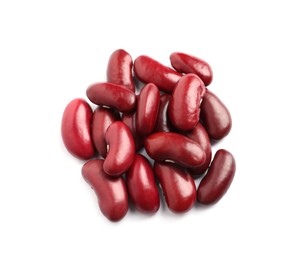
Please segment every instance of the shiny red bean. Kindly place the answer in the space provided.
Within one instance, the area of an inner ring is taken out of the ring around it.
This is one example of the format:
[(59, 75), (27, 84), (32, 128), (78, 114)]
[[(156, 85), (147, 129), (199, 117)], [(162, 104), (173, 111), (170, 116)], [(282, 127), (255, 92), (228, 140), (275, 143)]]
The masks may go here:
[(64, 111), (61, 124), (61, 133), (64, 144), (67, 150), (74, 156), (81, 159), (89, 159), (93, 157), (95, 153), (92, 141), (91, 130), (91, 124), (93, 113), (91, 108), (89, 104), (83, 99), (78, 98), (71, 101), (67, 106)]
[(129, 53), (122, 49), (119, 49), (114, 52), (111, 55), (109, 59), (107, 70), (107, 78), (108, 82), (126, 86), (127, 87), (134, 92), (135, 90), (132, 73), (133, 62), (131, 57)]
[(115, 176), (119, 176), (128, 170), (132, 163), (135, 155), (135, 149), (134, 140), (130, 130), (122, 121), (116, 121), (110, 125), (107, 130), (105, 135), (105, 139), (108, 146), (109, 147), (107, 155), (103, 165), (104, 170), (108, 175)]
[(171, 127), (170, 122), (168, 116), (168, 109), (169, 101), (171, 96), (167, 94), (163, 94), (160, 98), (160, 103), (158, 115), (155, 128), (154, 127), (154, 132), (171, 132)]
[(201, 175), (202, 174), (206, 171), (209, 166), (211, 159), (212, 154), (210, 140), (208, 135), (205, 129), (201, 124), (202, 123), (198, 123), (195, 128), (191, 131), (185, 133), (186, 136), (199, 144), (203, 150), (206, 156), (205, 162), (200, 166), (198, 167), (192, 168), (190, 169), (190, 173), (195, 176)]
[(193, 178), (189, 175), (188, 171), (173, 164), (169, 163), (161, 163), (155, 162), (154, 167), (154, 171), (160, 183), (168, 206), (171, 211), (175, 213), (182, 213), (187, 211), (192, 208), (195, 202), (196, 198), (196, 189), (195, 184)]
[(154, 129), (156, 122), (158, 114), (160, 101), (160, 93), (157, 87), (153, 83), (149, 83), (143, 87), (138, 98), (137, 108), (136, 115), (136, 127), (137, 133), (141, 136), (146, 136), (152, 133)]
[(194, 74), (186, 74), (179, 80), (174, 89), (171, 97), (168, 109), (168, 114), (171, 122), (173, 126), (182, 131), (187, 131), (191, 130), (195, 127), (199, 120), (200, 110), (200, 106), (201, 94), (204, 95), (205, 91), (205, 87), (203, 83), (199, 77)]
[(90, 100), (92, 102), (98, 105), (102, 106), (102, 105), (114, 108), (121, 112), (129, 112), (135, 109), (136, 105), (136, 96), (134, 92), (125, 86), (112, 83), (96, 83), (89, 86), (86, 92), (87, 96)]
[(109, 220), (114, 221), (118, 221), (122, 219), (126, 214), (128, 210), (128, 197), (125, 183), (122, 177), (118, 178), (114, 178), (109, 176), (104, 172), (103, 167), (103, 160), (95, 159), (89, 161), (83, 165), (82, 170), (82, 175), (86, 182), (92, 187), (96, 194), (98, 199), (98, 203), (101, 211)]
[(142, 82), (147, 83), (153, 83), (161, 90), (167, 92), (171, 92), (182, 75), (179, 73), (167, 67), (155, 60), (147, 56), (143, 55), (136, 58), (134, 64), (134, 70), (135, 74)]
[(134, 160), (126, 176), (126, 180), (129, 194), (136, 208), (141, 211), (147, 213), (155, 213), (159, 208), (160, 204), (159, 193), (155, 182), (154, 175), (152, 168), (148, 160), (144, 156), (140, 155), (136, 155)]
[(107, 153), (107, 147), (105, 139), (105, 134), (108, 127), (115, 121), (120, 119), (120, 117), (119, 113), (111, 109), (102, 107), (98, 107), (94, 112), (92, 123), (92, 133), (93, 141), (94, 145), (99, 153), (103, 158), (105, 158)]
[(198, 143), (180, 134), (169, 132), (159, 132), (151, 135), (146, 138), (144, 144), (146, 151), (151, 158), (157, 161), (174, 161), (175, 163), (185, 167), (194, 167), (202, 165), (205, 161), (206, 157), (204, 152)]
[(211, 204), (216, 202), (222, 198), (222, 197), (227, 191), (231, 184), (235, 174), (236, 166), (234, 157), (231, 153), (223, 149), (217, 151), (212, 162), (210, 167), (207, 173), (201, 182), (198, 188), (197, 195), (198, 201), (203, 204)]
[(229, 111), (219, 98), (214, 94), (211, 91), (207, 90), (202, 100), (200, 117), (207, 132), (210, 138), (217, 140), (221, 139), (227, 135), (231, 131), (232, 121), (231, 116)]
[(174, 69), (175, 68), (178, 72), (185, 73), (193, 73), (199, 76), (202, 80), (207, 87), (212, 81), (213, 77), (213, 73), (211, 68), (209, 64), (203, 60), (198, 58), (197, 57), (182, 53), (178, 52), (173, 52), (170, 56), (171, 63)]

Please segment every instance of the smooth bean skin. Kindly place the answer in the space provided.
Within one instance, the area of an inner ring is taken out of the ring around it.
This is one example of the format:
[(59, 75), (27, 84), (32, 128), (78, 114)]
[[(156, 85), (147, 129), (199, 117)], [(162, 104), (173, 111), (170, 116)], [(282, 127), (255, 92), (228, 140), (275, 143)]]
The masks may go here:
[(109, 176), (117, 177), (128, 170), (132, 163), (135, 155), (135, 149), (134, 140), (130, 130), (123, 122), (119, 121), (114, 121), (108, 128), (106, 132), (105, 137), (106, 142), (109, 147), (106, 158), (103, 165), (104, 170)]
[(194, 176), (198, 176), (204, 173), (207, 169), (208, 168), (211, 161), (212, 154), (210, 140), (208, 135), (205, 129), (201, 124), (202, 123), (198, 123), (195, 128), (191, 131), (184, 133), (186, 134), (184, 135), (193, 140), (199, 144), (203, 150), (206, 156), (205, 162), (200, 166), (198, 167), (190, 168), (190, 173)]
[(170, 99), (171, 96), (167, 94), (163, 94), (160, 98), (160, 103), (158, 115), (155, 128), (154, 127), (154, 132), (171, 132), (172, 127), (171, 126), (168, 116), (168, 107)]
[(178, 52), (175, 52), (170, 55), (170, 60), (173, 67), (175, 69), (179, 72), (184, 73), (193, 73), (199, 76), (206, 86), (208, 86), (212, 81), (213, 77), (213, 73), (211, 68), (209, 64), (203, 60), (191, 55), (186, 54)]
[(95, 151), (93, 145), (91, 131), (91, 124), (93, 113), (91, 108), (89, 104), (83, 99), (78, 98), (71, 101), (66, 107), (63, 114), (61, 125), (61, 133), (63, 142), (67, 150), (74, 156), (80, 159), (90, 159), (95, 155)]
[(197, 198), (199, 203), (208, 205), (215, 203), (220, 200), (227, 191), (231, 184), (235, 174), (236, 167), (235, 160), (232, 154), (224, 149), (219, 149), (216, 153), (209, 169), (207, 173), (201, 182), (198, 188), (197, 193)]
[(144, 142), (145, 149), (148, 155), (153, 159), (157, 161), (167, 161), (165, 160), (173, 161), (177, 164), (188, 168), (192, 167), (196, 167), (202, 165), (205, 161), (206, 157), (204, 152), (198, 143), (180, 134), (175, 133), (171, 132), (159, 132), (151, 135), (146, 138)]
[(154, 166), (154, 170), (155, 174), (158, 179), (164, 194), (168, 207), (172, 212), (177, 213), (183, 213), (187, 211), (192, 208), (195, 202), (196, 198), (196, 189), (195, 184), (193, 178), (189, 175), (188, 171), (175, 165), (171, 163), (161, 163), (155, 162)]
[(143, 156), (138, 153), (135, 157), (133, 162), (126, 176), (126, 180), (128, 189), (128, 192), (133, 203), (138, 210), (145, 213), (154, 213), (158, 210), (160, 205), (160, 201), (158, 189), (155, 182), (154, 175), (152, 168), (148, 160)]
[(138, 135), (142, 136), (146, 136), (152, 133), (154, 129), (156, 122), (158, 114), (160, 101), (160, 93), (157, 87), (152, 83), (147, 83), (142, 89), (138, 98), (137, 108), (136, 115), (136, 128)]
[(122, 177), (116, 178), (111, 177), (106, 174), (103, 169), (103, 160), (98, 159), (94, 159), (87, 162), (83, 165), (82, 170), (82, 175), (84, 179), (92, 188), (97, 195), (99, 207), (104, 216), (111, 221), (118, 221), (122, 219), (126, 214), (128, 210), (128, 196), (125, 183)]
[(86, 92), (87, 96), (92, 103), (102, 106), (102, 105), (114, 108), (121, 112), (129, 112), (135, 109), (136, 105), (136, 96), (134, 92), (129, 89), (125, 86), (112, 83), (96, 83), (89, 86)]
[(107, 148), (105, 138), (105, 134), (108, 127), (115, 121), (120, 119), (120, 116), (118, 112), (111, 109), (110, 108), (98, 107), (94, 112), (92, 122), (92, 136), (94, 145), (99, 154), (104, 158), (106, 157), (107, 152)]
[(138, 79), (145, 83), (153, 83), (162, 91), (169, 93), (171, 93), (177, 82), (181, 78), (181, 74), (168, 67), (167, 67), (155, 60), (147, 56), (141, 55), (135, 59), (134, 64), (134, 72)]
[(188, 74), (181, 77), (174, 89), (171, 97), (168, 109), (168, 114), (171, 122), (173, 126), (182, 131), (187, 131), (191, 130), (195, 127), (199, 120), (200, 111), (200, 107), (201, 93), (204, 94), (205, 92), (205, 87), (203, 83), (199, 77), (194, 74)]
[(231, 116), (229, 111), (223, 103), (215, 94), (208, 90), (206, 92), (202, 100), (200, 117), (206, 130), (208, 134), (211, 139), (219, 140), (223, 138), (228, 135), (231, 129), (232, 125), (232, 121)]
[(132, 71), (133, 63), (132, 58), (129, 53), (122, 49), (118, 49), (112, 53), (109, 59), (107, 69), (107, 81), (113, 83), (126, 86), (127, 87), (134, 92), (135, 90), (135, 86), (133, 80)]

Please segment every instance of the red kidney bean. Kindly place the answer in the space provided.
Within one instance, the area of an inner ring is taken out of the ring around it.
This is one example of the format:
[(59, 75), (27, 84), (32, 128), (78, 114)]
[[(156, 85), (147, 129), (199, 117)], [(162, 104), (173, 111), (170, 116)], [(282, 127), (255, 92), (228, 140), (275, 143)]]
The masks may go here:
[(160, 103), (158, 115), (155, 128), (154, 127), (154, 132), (171, 132), (171, 126), (168, 117), (168, 108), (170, 97), (171, 96), (167, 94), (163, 94), (160, 98)]
[(170, 56), (171, 63), (174, 69), (175, 68), (178, 72), (185, 73), (193, 73), (199, 76), (202, 80), (207, 87), (212, 81), (213, 77), (213, 73), (211, 68), (209, 64), (203, 60), (198, 58), (197, 57), (182, 53), (178, 52), (173, 52)]
[(182, 131), (188, 131), (193, 129), (199, 120), (200, 111), (200, 107), (201, 93), (204, 94), (205, 92), (205, 87), (203, 83), (199, 77), (194, 74), (188, 74), (183, 76), (178, 82), (176, 86), (173, 91), (170, 101), (168, 109), (168, 114), (171, 122), (173, 126)]
[(154, 175), (152, 168), (148, 160), (144, 156), (140, 155), (136, 155), (132, 164), (126, 176), (126, 178), (129, 195), (137, 209), (143, 212), (148, 213), (155, 213), (159, 209), (160, 203), (159, 195), (157, 187), (155, 182)]
[(134, 140), (130, 130), (123, 122), (119, 121), (114, 121), (108, 128), (105, 135), (105, 139), (109, 147), (107, 155), (103, 165), (104, 170), (108, 175), (115, 176), (119, 176), (123, 173), (127, 171), (131, 165), (133, 161), (135, 153), (135, 149)]
[(179, 73), (167, 67), (155, 60), (147, 56), (143, 55), (136, 58), (134, 64), (134, 70), (135, 74), (142, 82), (147, 83), (153, 83), (161, 90), (167, 92), (171, 92), (182, 75)]
[(221, 139), (226, 136), (230, 132), (232, 124), (231, 116), (229, 111), (219, 98), (214, 94), (211, 91), (207, 90), (202, 100), (200, 117), (207, 132), (210, 138), (217, 140)]
[(95, 153), (92, 141), (91, 130), (91, 122), (93, 114), (92, 110), (89, 104), (83, 99), (78, 98), (71, 101), (67, 106), (64, 111), (62, 119), (61, 128), (61, 133), (64, 144), (67, 150), (74, 156), (81, 159), (89, 159), (93, 157)]
[(123, 113), (122, 116), (122, 122), (128, 126), (131, 131), (132, 134), (134, 139), (135, 144), (135, 148), (136, 150), (140, 150), (143, 146), (144, 137), (142, 137), (137, 134), (136, 127), (136, 114), (135, 112), (133, 113)]
[(122, 177), (118, 178), (114, 178), (109, 176), (104, 172), (103, 167), (103, 160), (98, 159), (94, 159), (89, 161), (83, 165), (82, 170), (82, 175), (86, 182), (92, 187), (96, 194), (98, 199), (98, 203), (101, 211), (109, 220), (114, 221), (118, 221), (122, 219), (126, 214), (128, 210), (128, 197), (125, 183)]
[(160, 101), (160, 93), (157, 87), (152, 83), (148, 83), (147, 85), (143, 87), (138, 98), (137, 108), (136, 115), (136, 129), (138, 134), (142, 136), (146, 136), (152, 133), (154, 129), (156, 122), (158, 114), (159, 107)]
[(199, 144), (203, 150), (206, 156), (205, 162), (200, 166), (189, 169), (191, 174), (195, 176), (203, 174), (207, 169), (209, 166), (211, 159), (212, 154), (210, 140), (208, 135), (205, 129), (201, 124), (202, 123), (198, 123), (195, 128), (191, 131), (185, 133), (186, 136)]
[(96, 83), (89, 86), (86, 92), (87, 96), (90, 100), (92, 102), (98, 105), (102, 105), (114, 108), (121, 112), (129, 112), (135, 109), (136, 103), (136, 96), (134, 92), (129, 89), (125, 86), (112, 83)]
[(182, 213), (187, 211), (192, 208), (195, 202), (196, 198), (196, 189), (195, 184), (193, 178), (189, 175), (188, 171), (173, 164), (169, 163), (161, 163), (155, 162), (154, 167), (154, 171), (160, 183), (168, 206), (171, 211), (175, 213)]
[(120, 117), (119, 113), (111, 109), (102, 107), (98, 107), (94, 112), (92, 123), (92, 136), (94, 145), (99, 153), (103, 158), (105, 158), (107, 153), (107, 148), (105, 138), (105, 134), (108, 127), (115, 121), (120, 119)]
[(236, 168), (235, 159), (231, 153), (223, 149), (217, 151), (209, 169), (205, 176), (202, 180), (198, 188), (197, 195), (198, 201), (203, 204), (211, 204), (216, 202), (221, 199), (228, 189), (234, 177)]
[(127, 87), (134, 92), (135, 88), (133, 80), (132, 73), (133, 62), (131, 57), (129, 53), (122, 49), (119, 49), (114, 52), (111, 55), (109, 59), (107, 70), (107, 78), (108, 82), (126, 86)]
[(180, 134), (169, 132), (159, 132), (151, 135), (146, 138), (144, 144), (146, 151), (151, 158), (157, 161), (174, 161), (175, 163), (185, 167), (194, 167), (202, 165), (205, 161), (205, 154), (201, 147), (194, 141)]

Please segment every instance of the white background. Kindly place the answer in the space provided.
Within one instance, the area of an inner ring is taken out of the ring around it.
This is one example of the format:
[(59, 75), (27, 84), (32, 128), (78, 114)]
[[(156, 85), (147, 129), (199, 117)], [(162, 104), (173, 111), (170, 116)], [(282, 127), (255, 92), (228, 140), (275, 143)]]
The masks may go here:
[[(299, 201), (300, 197), (299, 140), (300, 36), (299, 32), (300, 18), (297, 1), (150, 1), (4, 1), (0, 1), (0, 134), (0, 259), (242, 259), (299, 259), (300, 224)], [(189, 53), (207, 60), (213, 68), (214, 80), (209, 88), (219, 96), (232, 112), (233, 126), (230, 135), (213, 147), (213, 151), (221, 147), (229, 150), (235, 155), (237, 164), (236, 176), (226, 196), (215, 206), (205, 209), (197, 207), (186, 214), (178, 216), (170, 213), (164, 204), (155, 216), (146, 216), (131, 210), (121, 222), (111, 223), (100, 214), (94, 193), (81, 177), (82, 162), (68, 154), (62, 144), (60, 133), (60, 124), (63, 111), (69, 101), (77, 97), (85, 97), (86, 87), (91, 83), (105, 80), (106, 65), (110, 54), (119, 47), (127, 50), (134, 58), (142, 54), (149, 55), (168, 66), (170, 52), (179, 51)]]

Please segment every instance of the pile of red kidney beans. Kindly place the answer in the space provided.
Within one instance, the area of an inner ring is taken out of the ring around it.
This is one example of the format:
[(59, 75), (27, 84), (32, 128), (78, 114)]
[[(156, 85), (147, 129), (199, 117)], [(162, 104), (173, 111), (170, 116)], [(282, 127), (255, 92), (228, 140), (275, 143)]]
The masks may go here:
[[(206, 205), (215, 203), (227, 192), (235, 173), (235, 160), (232, 154), (224, 149), (218, 150), (212, 160), (211, 144), (210, 140), (220, 140), (229, 133), (232, 125), (229, 111), (218, 97), (206, 88), (212, 81), (213, 75), (210, 65), (201, 59), (187, 54), (175, 52), (170, 55), (170, 60), (174, 70), (147, 56), (142, 55), (133, 60), (125, 50), (119, 49), (112, 53), (108, 62), (106, 82), (94, 83), (88, 87), (86, 93), (89, 100), (98, 106), (94, 112), (85, 99), (75, 99), (68, 104), (63, 115), (61, 128), (62, 138), (67, 150), (76, 157), (87, 161), (82, 168), (83, 177), (96, 193), (101, 212), (111, 221), (118, 221), (127, 214), (129, 198), (137, 210), (152, 214), (158, 211), (160, 204), (158, 185), (162, 189), (168, 208), (175, 213), (183, 213), (192, 208), (196, 200)], [(143, 149), (154, 162), (153, 167), (147, 158), (138, 152)], [(136, 81), (144, 82), (144, 86), (138, 91), (135, 86)], [(203, 177), (197, 190), (194, 179), (198, 177)]]

